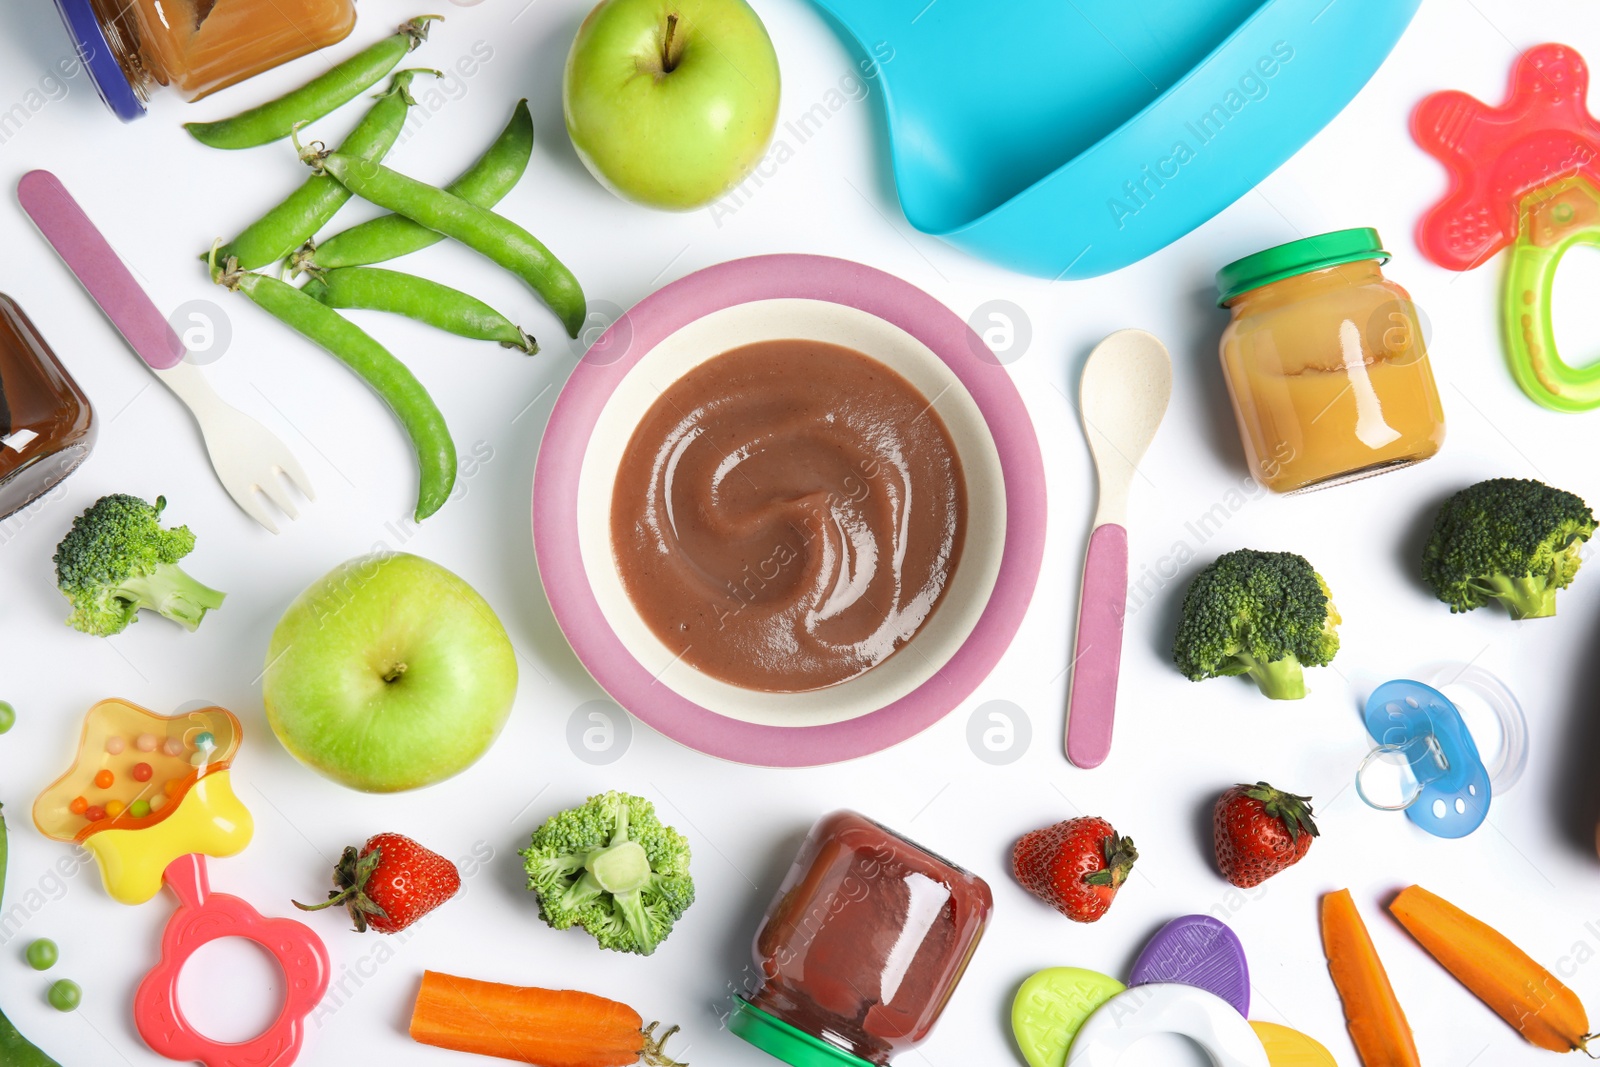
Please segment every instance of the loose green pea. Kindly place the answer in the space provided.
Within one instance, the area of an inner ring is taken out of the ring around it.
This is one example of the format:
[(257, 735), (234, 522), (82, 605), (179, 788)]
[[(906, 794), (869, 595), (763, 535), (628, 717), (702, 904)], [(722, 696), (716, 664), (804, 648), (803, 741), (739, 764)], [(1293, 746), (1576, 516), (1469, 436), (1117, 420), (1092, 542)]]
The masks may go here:
[(60, 1012), (70, 1012), (76, 1010), (82, 1002), (82, 988), (76, 983), (67, 979), (61, 979), (52, 984), (48, 993), (48, 999), (50, 1004)]
[(57, 945), (49, 939), (37, 939), (30, 944), (26, 951), (26, 958), (30, 966), (39, 971), (47, 970), (56, 964), (59, 958), (59, 951)]
[(0, 701), (0, 735), (7, 732), (14, 726), (16, 715), (13, 705), (4, 701)]

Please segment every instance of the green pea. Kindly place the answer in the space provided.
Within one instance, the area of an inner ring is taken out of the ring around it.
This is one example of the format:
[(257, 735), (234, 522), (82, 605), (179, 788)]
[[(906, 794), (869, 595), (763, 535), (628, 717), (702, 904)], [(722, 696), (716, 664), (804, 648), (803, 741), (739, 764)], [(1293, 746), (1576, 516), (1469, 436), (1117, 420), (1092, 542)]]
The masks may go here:
[(30, 966), (39, 971), (47, 970), (56, 964), (59, 958), (59, 951), (57, 945), (49, 939), (37, 939), (30, 944), (26, 951), (26, 958)]
[(60, 979), (51, 985), (48, 994), (49, 1003), (60, 1012), (70, 1012), (76, 1010), (82, 1002), (82, 988), (76, 983), (67, 979)]
[(437, 511), (449, 497), (457, 472), (457, 455), (447, 425), (429, 394), (408, 368), (356, 325), (293, 286), (274, 277), (233, 269), (220, 270), (213, 266), (213, 280), (248, 297), (254, 303), (344, 363), (387, 403), (411, 439), (419, 469), (419, 486), (415, 517), (419, 522)]
[[(389, 214), (356, 225), (296, 254), (293, 266), (301, 272), (312, 266), (331, 269), (377, 263), (415, 252), (443, 240), (443, 236), (401, 215)], [(481, 157), (443, 189), (482, 208), (492, 208), (514, 187), (526, 170), (534, 142), (534, 130), (526, 99), (519, 102), (509, 123)]]
[(354, 267), (332, 270), (310, 280), (301, 291), (331, 308), (373, 310), (403, 315), (442, 330), (473, 339), (498, 341), (501, 345), (533, 354), (539, 349), (534, 339), (496, 310), (471, 295), (430, 280), (395, 271), (368, 267)]
[(289, 136), (295, 127), (328, 114), (380, 80), (427, 37), (429, 22), (441, 16), (424, 15), (402, 24), (398, 32), (351, 57), (305, 85), (281, 97), (226, 119), (205, 123), (187, 123), (184, 128), (200, 142), (219, 149), (240, 149), (266, 144)]
[(0, 735), (7, 732), (14, 726), (16, 715), (13, 705), (8, 702), (0, 701)]
[[(218, 251), (219, 263), (235, 257), (241, 269), (252, 270), (284, 258), (319, 231), (351, 197), (350, 192), (332, 178), (314, 175)], [(419, 73), (440, 76), (438, 71), (410, 69), (395, 73), (388, 88), (346, 138), (340, 149), (362, 159), (380, 160), (398, 140), (409, 108), (416, 103), (410, 92), (410, 83)]]
[(569, 269), (529, 232), (505, 218), (454, 195), (401, 174), (386, 167), (339, 153), (302, 150), (302, 158), (311, 166), (329, 174), (364, 199), (454, 239), (522, 278), (555, 312), (572, 338), (577, 336), (585, 321), (586, 303), (580, 285)]

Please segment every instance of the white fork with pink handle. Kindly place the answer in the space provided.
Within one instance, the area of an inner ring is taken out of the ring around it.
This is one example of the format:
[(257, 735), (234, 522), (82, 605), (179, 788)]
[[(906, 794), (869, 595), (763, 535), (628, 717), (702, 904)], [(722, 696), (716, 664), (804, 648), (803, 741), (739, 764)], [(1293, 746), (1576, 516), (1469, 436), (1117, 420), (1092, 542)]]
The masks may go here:
[(184, 359), (187, 351), (166, 319), (141, 289), (121, 259), (53, 173), (37, 169), (22, 176), (17, 191), (19, 202), (80, 282), (147, 366), (192, 412), (200, 428), (212, 464), (223, 487), (238, 506), (270, 532), (278, 533), (267, 499), (292, 520), (298, 514), (284, 478), (297, 487), (308, 501), (315, 498), (311, 485), (298, 461), (281, 440), (258, 422), (221, 400), (197, 365)]

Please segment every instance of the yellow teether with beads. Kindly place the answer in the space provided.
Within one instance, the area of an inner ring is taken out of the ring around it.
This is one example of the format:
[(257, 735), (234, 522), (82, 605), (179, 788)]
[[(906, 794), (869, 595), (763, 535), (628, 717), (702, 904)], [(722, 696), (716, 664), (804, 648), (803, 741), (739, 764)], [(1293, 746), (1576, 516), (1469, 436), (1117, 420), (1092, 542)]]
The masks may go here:
[(248, 845), (253, 833), (253, 818), (233, 792), (229, 770), (242, 733), (236, 716), (217, 706), (168, 718), (116, 699), (98, 702), (87, 714), (78, 754), (71, 769), (41, 794), (33, 807), (34, 824), (49, 838), (83, 844), (98, 860), (108, 893), (123, 904), (141, 904), (153, 898), (162, 888), (162, 873), (173, 860), (192, 853), (221, 858), (237, 854)]

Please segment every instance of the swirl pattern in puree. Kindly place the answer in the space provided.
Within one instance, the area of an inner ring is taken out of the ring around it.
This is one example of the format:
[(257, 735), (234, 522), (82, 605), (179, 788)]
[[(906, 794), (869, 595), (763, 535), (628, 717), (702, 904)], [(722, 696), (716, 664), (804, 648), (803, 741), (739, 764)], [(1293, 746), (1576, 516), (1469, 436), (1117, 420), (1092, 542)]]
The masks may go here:
[(611, 517), (612, 548), (623, 586), (644, 621), (675, 655), (706, 674), (744, 688), (775, 692), (809, 691), (847, 681), (881, 663), (906, 644), (930, 618), (949, 586), (962, 551), (967, 497), (960, 458), (933, 403), (895, 370), (851, 348), (807, 340), (776, 340), (750, 344), (713, 357), (668, 386), (642, 419), (625, 450), (614, 484)]

